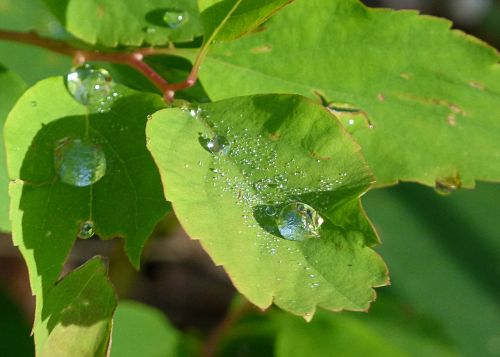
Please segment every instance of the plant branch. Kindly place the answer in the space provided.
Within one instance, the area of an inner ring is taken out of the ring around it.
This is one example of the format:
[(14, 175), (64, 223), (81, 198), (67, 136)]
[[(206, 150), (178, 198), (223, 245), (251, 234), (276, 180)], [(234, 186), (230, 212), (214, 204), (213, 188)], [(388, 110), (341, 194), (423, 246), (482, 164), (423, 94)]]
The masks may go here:
[(254, 307), (251, 303), (245, 300), (242, 304), (235, 309), (230, 311), (225, 317), (215, 328), (208, 337), (203, 346), (202, 353), (202, 357), (214, 357), (219, 347), (221, 340), (227, 335), (228, 331), (232, 328), (234, 324), (250, 311)]
[(186, 80), (182, 82), (170, 84), (150, 66), (143, 60), (147, 56), (176, 53), (176, 49), (172, 48), (142, 48), (126, 52), (103, 52), (95, 50), (88, 50), (74, 47), (65, 41), (42, 37), (35, 32), (18, 32), (0, 29), (0, 40), (10, 41), (32, 45), (46, 49), (56, 53), (72, 57), (75, 64), (81, 64), (87, 61), (100, 61), (118, 64), (128, 65), (141, 73), (153, 83), (163, 94), (165, 100), (169, 103), (173, 101), (176, 91), (186, 89), (192, 86), (196, 83), (199, 65), (199, 61)]

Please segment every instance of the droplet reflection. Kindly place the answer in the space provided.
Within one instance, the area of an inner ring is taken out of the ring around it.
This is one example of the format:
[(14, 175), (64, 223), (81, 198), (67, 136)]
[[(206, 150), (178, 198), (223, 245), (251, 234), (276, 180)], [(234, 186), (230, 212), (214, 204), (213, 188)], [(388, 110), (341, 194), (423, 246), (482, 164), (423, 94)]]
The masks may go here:
[(283, 207), (281, 210), (277, 220), (277, 226), (283, 238), (294, 241), (302, 241), (311, 238), (319, 237), (319, 229), (324, 221), (322, 217), (317, 213), (315, 209), (305, 203), (297, 202), (293, 202)]
[(88, 143), (78, 139), (65, 138), (58, 143), (54, 150), (54, 164), (61, 181), (67, 184), (78, 187), (84, 187), (89, 186), (100, 180), (106, 174), (106, 157), (100, 146), (92, 143)]

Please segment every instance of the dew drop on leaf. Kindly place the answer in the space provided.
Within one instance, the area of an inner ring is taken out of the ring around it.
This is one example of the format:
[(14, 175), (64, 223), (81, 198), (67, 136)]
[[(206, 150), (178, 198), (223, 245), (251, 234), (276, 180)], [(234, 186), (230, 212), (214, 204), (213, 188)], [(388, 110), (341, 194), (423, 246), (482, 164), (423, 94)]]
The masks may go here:
[(100, 146), (92, 143), (88, 143), (78, 139), (65, 138), (58, 142), (54, 150), (54, 162), (56, 170), (62, 182), (73, 186), (82, 187), (90, 186), (101, 179), (106, 174), (106, 158), (104, 153)]
[(89, 239), (94, 236), (95, 232), (95, 226), (93, 221), (85, 221), (80, 225), (80, 229), (78, 233), (78, 238), (83, 239)]
[(211, 138), (200, 137), (200, 142), (205, 149), (214, 154), (224, 155), (228, 154), (231, 148), (231, 144), (226, 137), (219, 135), (215, 135)]
[(323, 222), (323, 218), (317, 213), (315, 209), (304, 203), (298, 202), (294, 202), (284, 206), (281, 210), (277, 219), (277, 226), (283, 238), (294, 241), (300, 241), (312, 238), (319, 237), (319, 229)]
[(460, 179), (457, 175), (456, 177), (449, 177), (444, 179), (440, 179), (436, 180), (435, 187), (435, 192), (443, 196), (447, 196), (457, 190), (461, 188), (461, 183)]
[(276, 215), (277, 211), (276, 207), (272, 206), (268, 206), (265, 208), (265, 212), (268, 216), (272, 216)]
[(80, 103), (85, 105), (98, 107), (108, 100), (108, 98), (116, 97), (117, 95), (114, 89), (114, 83), (108, 71), (104, 69), (88, 64), (84, 64), (73, 69), (66, 77), (66, 86), (70, 94)]
[(186, 23), (189, 19), (188, 13), (185, 11), (178, 9), (169, 9), (164, 13), (163, 18), (163, 20), (168, 27), (172, 29), (176, 29), (180, 27)]

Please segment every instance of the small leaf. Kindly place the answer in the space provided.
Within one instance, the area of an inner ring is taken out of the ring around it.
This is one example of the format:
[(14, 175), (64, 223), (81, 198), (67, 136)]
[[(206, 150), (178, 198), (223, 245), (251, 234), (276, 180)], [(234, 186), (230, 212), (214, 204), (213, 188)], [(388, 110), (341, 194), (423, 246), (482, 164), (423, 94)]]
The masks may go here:
[(146, 305), (130, 301), (121, 301), (116, 310), (113, 321), (112, 343), (111, 350), (111, 357), (131, 357), (140, 356), (144, 357), (167, 356), (180, 356), (178, 350), (181, 339), (180, 333), (174, 328), (160, 311)]
[[(333, 310), (365, 310), (375, 296), (372, 287), (387, 284), (387, 270), (381, 259), (370, 247), (378, 243), (378, 239), (360, 207), (359, 196), (370, 187), (372, 176), (356, 145), (334, 117), (321, 107), (300, 96), (263, 95), (239, 98), (203, 105), (197, 110), (168, 109), (157, 112), (147, 126), (148, 146), (160, 169), (166, 197), (170, 200), (181, 223), (192, 238), (199, 239), (216, 264), (223, 265), (237, 288), (252, 302), (263, 309), (273, 303), (295, 314), (310, 316), (318, 306)], [(295, 241), (286, 240), (279, 233), (276, 220), (280, 211), (290, 202), (301, 202), (312, 207), (325, 220), (317, 233), (321, 237)]]
[(105, 356), (107, 351), (110, 340), (112, 315), (116, 306), (116, 297), (112, 286), (107, 277), (107, 270), (101, 258), (96, 257), (90, 260), (67, 276), (54, 287), (47, 297), (41, 312), (41, 320), (35, 320), (35, 334), (37, 354), (43, 357), (61, 357), (71, 355), (85, 357), (94, 357)]
[(5, 160), (3, 130), (4, 122), (8, 113), (15, 103), (15, 102), (22, 94), (26, 87), (25, 83), (14, 73), (9, 71), (0, 64), (0, 232), (10, 231), (10, 224), (8, 210), (9, 205), (8, 188), (8, 181), (7, 166)]
[(318, 93), (331, 103), (343, 103), (356, 108), (365, 116), (367, 125), (356, 126), (353, 136), (361, 144), (365, 156), (375, 174), (379, 186), (394, 184), (400, 180), (415, 181), (434, 186), (436, 182), (459, 177), (462, 187), (473, 187), (475, 180), (500, 181), (500, 94), (500, 56), (496, 50), (458, 31), (450, 31), (451, 23), (445, 20), (418, 15), (415, 11), (401, 11), (369, 9), (356, 0), (302, 0), (291, 4), (270, 20), (266, 30), (230, 43), (215, 44), (199, 72), (205, 89), (213, 100), (260, 93), (295, 93), (319, 99)]
[[(98, 44), (110, 47), (115, 47), (119, 45), (136, 46), (146, 43), (153, 45), (164, 45), (170, 42), (190, 41), (196, 36), (201, 34), (197, 4), (196, 0), (146, 0), (142, 1), (128, 0), (45, 0), (46, 3), (71, 34), (91, 44)], [(177, 25), (173, 25), (171, 17), (177, 19)]]

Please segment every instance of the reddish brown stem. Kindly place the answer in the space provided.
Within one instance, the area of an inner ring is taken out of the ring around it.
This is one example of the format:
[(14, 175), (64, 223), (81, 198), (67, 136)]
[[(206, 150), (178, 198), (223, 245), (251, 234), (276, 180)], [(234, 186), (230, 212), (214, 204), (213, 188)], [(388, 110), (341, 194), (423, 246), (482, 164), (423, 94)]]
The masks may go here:
[(122, 64), (130, 66), (143, 74), (147, 78), (163, 93), (165, 100), (169, 103), (173, 101), (176, 91), (186, 89), (194, 85), (197, 79), (197, 68), (193, 70), (186, 80), (182, 82), (170, 84), (150, 66), (144, 61), (144, 57), (148, 56), (173, 53), (176, 49), (164, 48), (141, 48), (134, 51), (126, 52), (102, 52), (94, 50), (88, 50), (76, 48), (65, 42), (60, 40), (56, 40), (39, 36), (36, 32), (17, 32), (0, 29), (0, 40), (3, 40), (28, 44), (47, 49), (57, 53), (72, 57), (75, 64), (80, 64), (86, 61), (100, 61), (118, 64)]

